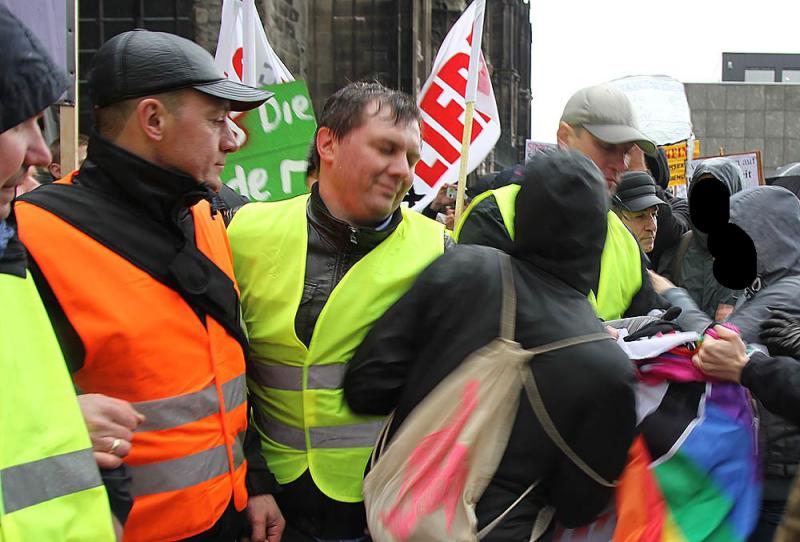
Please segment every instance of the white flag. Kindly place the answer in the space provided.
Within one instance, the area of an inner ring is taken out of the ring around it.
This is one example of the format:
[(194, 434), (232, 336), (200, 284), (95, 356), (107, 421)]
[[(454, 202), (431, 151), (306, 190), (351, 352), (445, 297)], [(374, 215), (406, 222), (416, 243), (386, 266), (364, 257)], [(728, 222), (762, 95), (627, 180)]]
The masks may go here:
[[(413, 188), (416, 194), (423, 197), (415, 204), (414, 209), (421, 210), (433, 199), (442, 184), (457, 182), (465, 112), (465, 98), (473, 29), (477, 12), (477, 0), (467, 8), (447, 35), (437, 54), (431, 74), (419, 95), (419, 105), (423, 115), (422, 145), (421, 158), (415, 169)], [(483, 161), (499, 139), (501, 129), (498, 110), (485, 60), (481, 52), (479, 59), (476, 100), (468, 162), (468, 172), (472, 171)]]
[(215, 60), (216, 64), (224, 71), (229, 78), (250, 86), (259, 87), (266, 85), (294, 81), (293, 77), (286, 67), (277, 56), (270, 45), (254, 4), (254, 0), (223, 0), (221, 25)]
[[(229, 79), (254, 87), (289, 82), (295, 79), (275, 53), (270, 45), (253, 0), (223, 0), (220, 32), (214, 61), (224, 72)], [(234, 123), (230, 123), (241, 146), (246, 142), (247, 134)], [(235, 119), (241, 112), (232, 112), (230, 116)], [(259, 107), (263, 113), (264, 104)]]

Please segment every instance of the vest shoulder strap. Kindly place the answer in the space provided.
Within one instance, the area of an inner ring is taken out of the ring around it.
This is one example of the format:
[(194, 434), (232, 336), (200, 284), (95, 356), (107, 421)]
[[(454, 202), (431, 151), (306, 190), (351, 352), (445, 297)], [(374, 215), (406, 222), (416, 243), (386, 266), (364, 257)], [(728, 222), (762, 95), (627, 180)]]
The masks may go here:
[(95, 191), (71, 184), (55, 183), (27, 194), (20, 201), (39, 207), (63, 220), (177, 293), (195, 310), (213, 317), (247, 351), (247, 338), (241, 326), (238, 296), (232, 280), (209, 257), (185, 243), (182, 247), (180, 237), (160, 224), (137, 215), (115, 201)]

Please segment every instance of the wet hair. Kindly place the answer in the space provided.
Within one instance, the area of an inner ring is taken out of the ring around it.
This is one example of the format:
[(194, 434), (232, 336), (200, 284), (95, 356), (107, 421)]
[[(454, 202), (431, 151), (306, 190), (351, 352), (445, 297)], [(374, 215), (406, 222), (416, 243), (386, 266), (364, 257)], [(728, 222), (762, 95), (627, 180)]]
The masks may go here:
[(317, 130), (312, 141), (309, 158), (309, 168), (313, 167), (318, 173), (320, 164), (320, 159), (316, 145), (316, 137), (320, 128), (327, 128), (331, 130), (333, 137), (340, 140), (365, 123), (364, 112), (368, 105), (377, 103), (376, 116), (385, 106), (391, 110), (394, 124), (405, 124), (421, 121), (421, 113), (411, 96), (403, 92), (391, 89), (376, 81), (359, 81), (351, 83), (334, 93), (327, 99), (319, 116)]

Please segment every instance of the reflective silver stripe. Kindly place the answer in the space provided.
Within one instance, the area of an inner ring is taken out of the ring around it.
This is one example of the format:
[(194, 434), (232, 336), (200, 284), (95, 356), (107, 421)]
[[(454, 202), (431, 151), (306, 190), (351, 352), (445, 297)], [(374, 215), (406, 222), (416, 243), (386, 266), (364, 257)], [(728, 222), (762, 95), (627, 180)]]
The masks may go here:
[(131, 466), (132, 474), (131, 492), (133, 496), (140, 496), (183, 489), (198, 484), (215, 477), (229, 472), (228, 458), (225, 444), (212, 449), (176, 459), (138, 466)]
[(236, 437), (233, 443), (232, 449), (234, 464), (234, 470), (239, 468), (239, 466), (243, 463), (245, 459), (244, 446), (244, 442), (246, 431), (241, 431)]
[[(275, 389), (293, 391), (301, 391), (303, 387), (303, 366), (270, 365), (252, 363), (247, 374), (256, 381), (259, 385)], [(308, 367), (308, 380), (307, 389), (341, 389), (344, 375), (346, 368), (346, 362), (323, 365), (312, 365)]]
[[(215, 385), (212, 384), (199, 391), (182, 395), (155, 400), (133, 403), (134, 408), (146, 417), (146, 421), (137, 428), (136, 432), (153, 431), (173, 428), (205, 418), (213, 414), (219, 413), (219, 404)], [(226, 410), (229, 411), (245, 401), (245, 378), (243, 374), (222, 385), (223, 394), (225, 398)]]
[(282, 390), (297, 391), (302, 390), (303, 374), (303, 367), (279, 365), (266, 365), (258, 363), (251, 363), (248, 369), (248, 375), (260, 385), (266, 387)]
[[(311, 448), (343, 448), (372, 447), (384, 422), (379, 420), (372, 422), (337, 426), (317, 427), (310, 428), (309, 433)], [(303, 430), (288, 426), (266, 416), (256, 409), (255, 417), (256, 424), (263, 433), (276, 443), (298, 450), (306, 450), (305, 434)]]
[(258, 428), (268, 437), (276, 443), (298, 450), (306, 450), (306, 444), (304, 430), (288, 426), (272, 419), (263, 414), (258, 408), (255, 408), (255, 421)]
[(246, 398), (246, 379), (245, 375), (241, 375), (221, 385), (222, 389), (226, 412), (229, 412), (245, 402)]
[(86, 449), (58, 455), (0, 470), (0, 480), (2, 480), (2, 494), (4, 510), (7, 514), (53, 499), (101, 486), (102, 482), (91, 449)]
[(310, 443), (313, 448), (345, 448), (368, 447), (374, 446), (378, 433), (383, 425), (383, 421), (379, 421), (357, 424), (323, 427), (313, 427), (309, 429), (310, 437)]
[(347, 365), (346, 363), (337, 363), (329, 365), (313, 365), (308, 368), (308, 389), (339, 389), (343, 387), (343, 380)]

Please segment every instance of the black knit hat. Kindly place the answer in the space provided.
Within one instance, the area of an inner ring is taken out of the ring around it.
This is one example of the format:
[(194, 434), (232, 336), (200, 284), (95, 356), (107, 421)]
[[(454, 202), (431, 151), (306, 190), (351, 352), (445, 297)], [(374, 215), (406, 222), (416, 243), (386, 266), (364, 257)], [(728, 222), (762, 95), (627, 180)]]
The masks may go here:
[(5, 131), (36, 115), (55, 102), (68, 89), (68, 82), (65, 75), (54, 63), (40, 42), (25, 25), (4, 6), (0, 4), (0, 77), (0, 134)]

